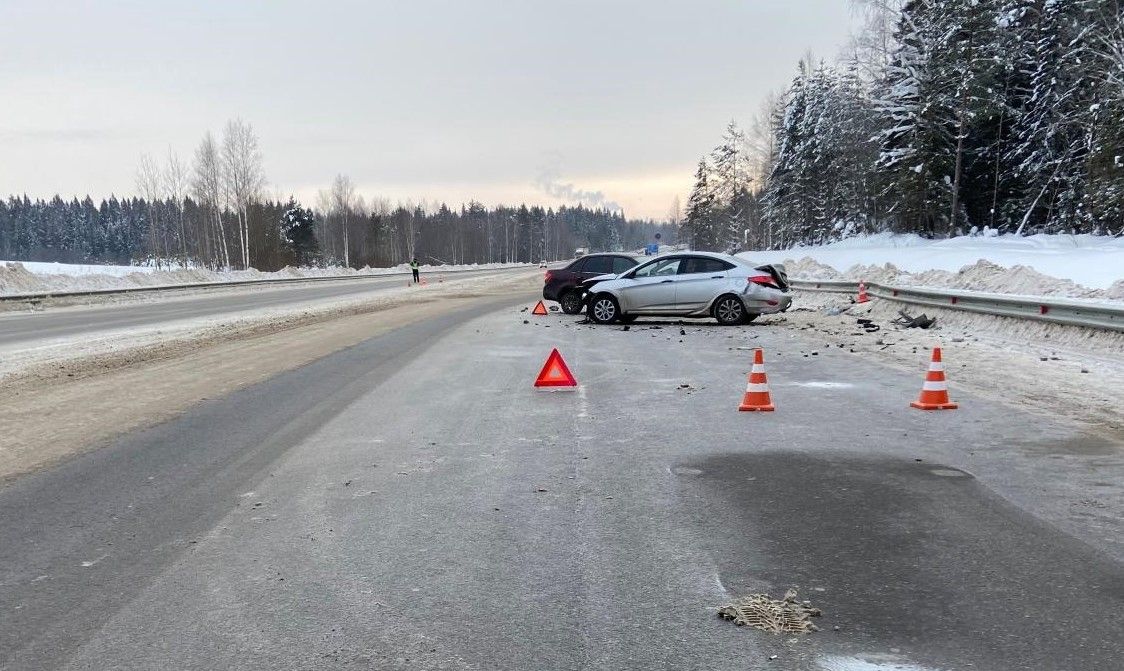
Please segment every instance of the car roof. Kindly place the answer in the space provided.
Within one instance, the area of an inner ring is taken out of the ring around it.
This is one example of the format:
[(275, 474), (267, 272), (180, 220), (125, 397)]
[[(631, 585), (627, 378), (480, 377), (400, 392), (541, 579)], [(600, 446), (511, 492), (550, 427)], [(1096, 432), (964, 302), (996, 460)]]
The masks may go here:
[(722, 253), (702, 251), (677, 251), (650, 257), (650, 260), (658, 260), (672, 258), (697, 257), (704, 257), (711, 258), (742, 265), (750, 265), (746, 260), (732, 255)]

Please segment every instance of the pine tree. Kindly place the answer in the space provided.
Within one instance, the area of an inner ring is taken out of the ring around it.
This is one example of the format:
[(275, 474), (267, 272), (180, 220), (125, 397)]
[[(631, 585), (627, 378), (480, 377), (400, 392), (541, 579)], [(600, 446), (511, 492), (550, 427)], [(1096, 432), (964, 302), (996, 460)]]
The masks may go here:
[(717, 211), (717, 200), (710, 183), (710, 166), (705, 158), (700, 160), (695, 175), (695, 182), (687, 202), (687, 208), (679, 237), (693, 250), (715, 250), (718, 246), (718, 240), (715, 231)]
[(312, 211), (303, 207), (291, 197), (286, 205), (280, 221), (280, 235), (283, 243), (293, 255), (297, 266), (308, 266), (314, 263), (319, 252), (319, 245), (315, 235), (316, 225), (316, 218)]
[(1087, 37), (1086, 60), (1095, 82), (1095, 93), (1089, 109), (1089, 136), (1088, 187), (1083, 215), (1086, 221), (1085, 230), (1124, 235), (1124, 4), (1115, 0), (1082, 0), (1083, 17), (1088, 17), (1091, 29)]
[(1025, 191), (1018, 204), (1017, 230), (1031, 229), (1053, 231), (1080, 226), (1082, 202), (1086, 188), (1086, 162), (1090, 146), (1090, 110), (1094, 96), (1092, 81), (1086, 72), (1088, 58), (1084, 53), (1089, 31), (1086, 1), (1060, 3), (1050, 0), (1033, 0), (1019, 15), (1019, 23), (1029, 48), (1025, 87), (1021, 94), (1023, 102), (1016, 130), (1016, 141), (1010, 153), (1018, 174), (1025, 183)]
[(806, 179), (803, 167), (806, 156), (806, 144), (804, 134), (806, 130), (805, 118), (807, 114), (807, 80), (806, 63), (800, 62), (797, 76), (786, 93), (781, 113), (774, 121), (774, 161), (762, 199), (763, 218), (774, 233), (774, 240), (782, 248), (801, 240), (804, 232), (804, 222), (810, 218), (812, 208), (808, 199)]
[(711, 243), (712, 248), (724, 251), (731, 251), (742, 246), (744, 232), (748, 229), (753, 207), (753, 199), (750, 190), (749, 159), (745, 143), (745, 136), (732, 120), (728, 125), (720, 143), (711, 153), (709, 186), (714, 199), (713, 239)]

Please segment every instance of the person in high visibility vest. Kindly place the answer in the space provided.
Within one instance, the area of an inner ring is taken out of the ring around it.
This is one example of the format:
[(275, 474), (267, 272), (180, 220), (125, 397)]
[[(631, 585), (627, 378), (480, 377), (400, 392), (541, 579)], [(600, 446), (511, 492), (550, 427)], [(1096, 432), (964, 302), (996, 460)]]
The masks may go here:
[(410, 267), (412, 271), (413, 281), (415, 283), (420, 283), (419, 265), (418, 260), (414, 257), (410, 263)]

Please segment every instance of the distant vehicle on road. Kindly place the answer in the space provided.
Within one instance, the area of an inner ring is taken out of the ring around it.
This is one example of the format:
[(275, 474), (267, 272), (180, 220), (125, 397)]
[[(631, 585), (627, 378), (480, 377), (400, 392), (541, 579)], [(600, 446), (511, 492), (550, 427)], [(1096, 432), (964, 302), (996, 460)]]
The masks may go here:
[(588, 248), (577, 248), (575, 251), (575, 258), (580, 258), (588, 254)]
[(629, 323), (639, 316), (713, 317), (721, 324), (730, 325), (748, 323), (762, 314), (771, 314), (788, 310), (792, 300), (784, 266), (780, 264), (766, 265), (755, 267), (741, 258), (725, 254), (702, 252), (669, 254), (643, 263), (623, 273), (586, 280), (584, 288), (587, 292), (588, 314), (592, 321), (603, 324), (618, 322)]
[(541, 260), (539, 266), (541, 268), (546, 268), (547, 266), (548, 265), (546, 260), (544, 259), (545, 260)]
[(582, 282), (588, 279), (609, 274), (618, 275), (637, 265), (639, 261), (633, 256), (617, 253), (588, 254), (574, 261), (564, 268), (557, 270), (548, 270), (545, 275), (545, 285), (543, 291), (543, 299), (559, 302), (563, 311), (567, 314), (579, 314), (583, 306), (583, 293)]

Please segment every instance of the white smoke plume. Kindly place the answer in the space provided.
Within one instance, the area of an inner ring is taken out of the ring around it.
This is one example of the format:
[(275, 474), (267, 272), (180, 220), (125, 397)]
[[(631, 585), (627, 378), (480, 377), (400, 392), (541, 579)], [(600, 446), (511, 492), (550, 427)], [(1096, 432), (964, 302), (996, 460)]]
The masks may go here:
[(620, 213), (622, 209), (619, 204), (606, 198), (602, 191), (588, 191), (577, 187), (571, 183), (560, 182), (560, 170), (558, 166), (561, 157), (553, 156), (551, 164), (541, 168), (533, 184), (545, 193), (564, 202), (574, 204), (579, 203), (591, 208), (599, 208)]

